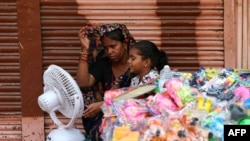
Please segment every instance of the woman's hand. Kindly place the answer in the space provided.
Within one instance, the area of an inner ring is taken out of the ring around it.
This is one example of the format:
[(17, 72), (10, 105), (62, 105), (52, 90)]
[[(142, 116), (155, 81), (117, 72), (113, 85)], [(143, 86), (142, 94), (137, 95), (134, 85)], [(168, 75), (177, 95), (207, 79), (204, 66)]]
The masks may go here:
[(90, 104), (87, 109), (83, 112), (83, 117), (88, 118), (92, 118), (93, 117), (101, 111), (101, 107), (103, 103), (104, 102), (97, 102)]
[(90, 41), (87, 35), (85, 35), (85, 33), (86, 27), (83, 27), (79, 30), (78, 35), (79, 37), (82, 50), (82, 52), (87, 51), (89, 49), (89, 45)]

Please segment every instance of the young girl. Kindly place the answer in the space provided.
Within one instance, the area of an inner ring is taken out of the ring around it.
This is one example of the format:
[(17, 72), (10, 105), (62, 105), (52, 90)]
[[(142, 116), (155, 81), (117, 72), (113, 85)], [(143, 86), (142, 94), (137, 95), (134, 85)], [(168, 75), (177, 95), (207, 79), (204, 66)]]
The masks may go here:
[(129, 86), (139, 86), (148, 83), (152, 82), (156, 79), (159, 78), (159, 73), (162, 68), (166, 65), (168, 64), (167, 54), (163, 51), (158, 49), (156, 45), (152, 42), (147, 40), (142, 40), (137, 42), (130, 48), (129, 55), (128, 63), (130, 68), (130, 72), (137, 74), (138, 75), (131, 79), (131, 85)]

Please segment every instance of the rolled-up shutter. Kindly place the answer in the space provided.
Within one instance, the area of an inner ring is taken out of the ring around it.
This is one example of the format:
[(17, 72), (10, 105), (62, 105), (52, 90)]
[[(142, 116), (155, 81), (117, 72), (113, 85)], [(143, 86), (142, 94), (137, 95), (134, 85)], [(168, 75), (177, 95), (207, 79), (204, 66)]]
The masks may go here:
[(21, 118), (21, 103), (20, 84), (19, 61), (19, 50), (17, 26), (17, 13), (16, 0), (6, 0), (8, 1), (0, 0), (0, 15), (1, 13), (0, 20), (0, 140), (21, 140), (22, 132), (21, 123), (22, 125)]
[[(201, 66), (224, 67), (223, 28), (223, 0), (135, 0), (86, 0), (82, 0), (78, 1), (74, 0), (41, 0), (41, 17), (42, 37), (43, 59), (44, 70), (49, 64), (56, 64), (66, 69), (75, 78), (80, 48), (78, 34), (79, 29), (87, 24), (91, 24), (96, 25), (110, 23), (122, 23), (126, 25), (137, 40), (146, 39), (150, 40), (156, 43), (160, 49), (165, 50), (169, 56), (169, 63), (172, 68), (181, 71), (196, 71)], [(53, 127), (48, 114), (46, 117), (46, 132)], [(80, 119), (77, 124), (81, 124)]]

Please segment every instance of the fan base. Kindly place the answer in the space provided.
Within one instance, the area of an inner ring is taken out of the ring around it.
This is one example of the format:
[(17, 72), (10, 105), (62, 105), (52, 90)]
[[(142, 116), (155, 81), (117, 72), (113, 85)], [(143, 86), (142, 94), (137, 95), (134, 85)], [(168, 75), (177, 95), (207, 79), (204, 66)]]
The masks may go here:
[(83, 141), (85, 140), (85, 136), (83, 134), (79, 129), (73, 128), (66, 128), (68, 129), (63, 128), (59, 128), (57, 129), (53, 129), (49, 134), (46, 139), (46, 141)]

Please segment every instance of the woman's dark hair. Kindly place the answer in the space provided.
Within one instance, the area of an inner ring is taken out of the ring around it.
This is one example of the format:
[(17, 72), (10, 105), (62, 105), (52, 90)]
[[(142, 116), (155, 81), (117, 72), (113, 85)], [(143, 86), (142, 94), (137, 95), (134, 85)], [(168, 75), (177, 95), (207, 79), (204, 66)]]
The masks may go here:
[(141, 55), (143, 60), (148, 59), (150, 59), (152, 63), (151, 69), (152, 67), (152, 69), (156, 67), (156, 68), (159, 72), (164, 66), (168, 64), (168, 57), (165, 51), (161, 50), (159, 50), (157, 46), (153, 42), (146, 40), (140, 40), (142, 41), (138, 41), (130, 48), (134, 48), (138, 50), (139, 55)]
[(102, 42), (104, 36), (105, 36), (113, 40), (119, 41), (123, 43), (127, 42), (127, 51), (128, 53), (131, 45), (130, 42), (127, 41), (124, 35), (125, 34), (123, 34), (121, 29), (116, 29), (114, 30), (109, 32), (105, 32), (103, 36), (102, 35), (100, 39), (101, 39)]
[(101, 36), (101, 41), (102, 41), (104, 36), (105, 36), (113, 40), (119, 41), (123, 43), (125, 42), (125, 38), (121, 30), (120, 29), (116, 29), (110, 32), (105, 32), (103, 36)]

